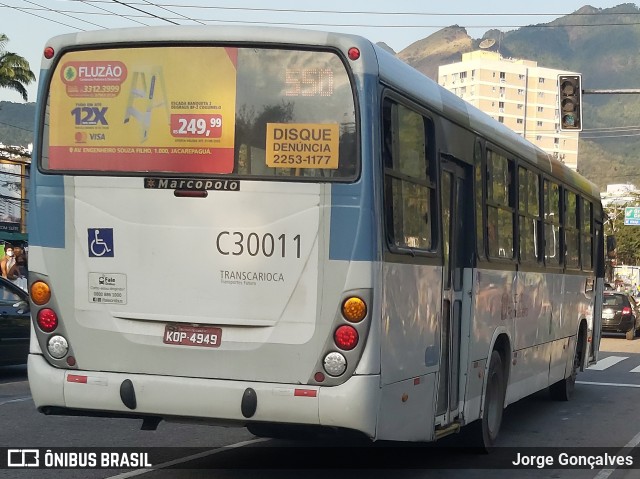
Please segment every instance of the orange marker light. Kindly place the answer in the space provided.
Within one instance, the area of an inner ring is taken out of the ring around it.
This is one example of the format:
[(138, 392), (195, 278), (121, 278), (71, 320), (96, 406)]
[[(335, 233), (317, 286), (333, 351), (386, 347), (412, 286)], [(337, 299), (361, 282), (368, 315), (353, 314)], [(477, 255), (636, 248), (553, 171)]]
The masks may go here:
[(33, 302), (38, 305), (44, 305), (49, 301), (51, 297), (51, 293), (49, 285), (42, 281), (35, 281), (31, 286), (30, 291), (30, 295)]
[(343, 316), (346, 320), (350, 322), (355, 323), (362, 321), (365, 317), (367, 313), (367, 307), (365, 302), (361, 298), (357, 297), (350, 297), (344, 301), (342, 308), (342, 312)]

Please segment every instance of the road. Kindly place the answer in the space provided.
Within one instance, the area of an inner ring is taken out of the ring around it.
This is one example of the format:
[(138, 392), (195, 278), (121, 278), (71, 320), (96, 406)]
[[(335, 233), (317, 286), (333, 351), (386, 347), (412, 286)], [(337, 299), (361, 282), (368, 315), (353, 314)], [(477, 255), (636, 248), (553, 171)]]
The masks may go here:
[(457, 447), (457, 436), (429, 445), (410, 446), (391, 444), (346, 444), (337, 449), (335, 441), (293, 442), (257, 439), (244, 428), (230, 428), (162, 422), (157, 431), (141, 431), (138, 420), (43, 416), (37, 412), (31, 399), (24, 366), (0, 368), (0, 447), (22, 448), (37, 447), (118, 447), (129, 448), (156, 447), (161, 461), (155, 461), (153, 470), (66, 469), (62, 470), (0, 470), (0, 478), (114, 478), (139, 477), (143, 479), (212, 477), (216, 478), (279, 477), (352, 477), (356, 469), (366, 469), (367, 477), (480, 479), (485, 478), (537, 477), (607, 479), (623, 479), (640, 478), (640, 454), (633, 452), (638, 469), (596, 468), (592, 470), (578, 469), (505, 469), (509, 465), (501, 451), (508, 451), (510, 459), (514, 452), (557, 455), (562, 451), (575, 452), (573, 448), (606, 447), (614, 455), (622, 446), (635, 447), (640, 441), (640, 423), (638, 409), (640, 381), (640, 338), (629, 342), (622, 337), (606, 337), (601, 344), (600, 360), (596, 366), (580, 373), (574, 398), (566, 403), (550, 401), (546, 390), (506, 408), (498, 446), (502, 447), (498, 453), (483, 455)]

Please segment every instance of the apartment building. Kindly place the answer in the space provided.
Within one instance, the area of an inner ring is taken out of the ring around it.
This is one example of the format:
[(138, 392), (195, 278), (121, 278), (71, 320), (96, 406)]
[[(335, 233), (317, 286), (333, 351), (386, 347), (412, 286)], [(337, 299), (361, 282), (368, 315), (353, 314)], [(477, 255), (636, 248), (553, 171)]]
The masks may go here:
[(504, 58), (496, 51), (478, 50), (461, 55), (463, 61), (439, 67), (438, 83), (508, 127), (560, 160), (573, 169), (577, 169), (578, 144), (579, 131), (560, 132), (560, 114), (558, 106), (558, 83), (557, 78), (559, 74), (575, 73), (536, 66), (538, 62), (519, 59)]
[(5, 241), (27, 241), (26, 226), (26, 215), (28, 207), (28, 193), (27, 189), (30, 170), (32, 147), (31, 143), (28, 147), (3, 145), (0, 141), (0, 244)]

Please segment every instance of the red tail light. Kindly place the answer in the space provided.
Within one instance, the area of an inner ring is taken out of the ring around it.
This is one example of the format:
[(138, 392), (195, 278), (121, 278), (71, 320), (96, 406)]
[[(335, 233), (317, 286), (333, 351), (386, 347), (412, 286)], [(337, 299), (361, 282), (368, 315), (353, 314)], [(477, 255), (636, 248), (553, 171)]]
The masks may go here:
[(37, 315), (37, 323), (41, 330), (47, 333), (54, 331), (57, 327), (58, 323), (58, 319), (56, 314), (53, 310), (48, 308), (44, 308), (39, 311)]
[(348, 325), (341, 326), (335, 331), (334, 338), (336, 345), (341, 349), (346, 351), (351, 350), (356, 347), (359, 339), (358, 333), (356, 329), (352, 326)]
[(630, 315), (631, 313), (632, 312), (630, 307), (624, 307), (622, 310), (622, 315)]

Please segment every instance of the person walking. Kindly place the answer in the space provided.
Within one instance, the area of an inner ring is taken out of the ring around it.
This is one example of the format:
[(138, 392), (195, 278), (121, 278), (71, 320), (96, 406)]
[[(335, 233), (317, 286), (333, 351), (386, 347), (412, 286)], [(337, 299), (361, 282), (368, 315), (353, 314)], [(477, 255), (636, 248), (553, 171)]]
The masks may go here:
[(9, 270), (7, 274), (7, 279), (8, 279), (25, 291), (27, 291), (28, 287), (28, 282), (27, 278), (28, 272), (27, 261), (27, 257), (23, 250), (16, 248), (17, 252), (14, 263)]
[(8, 278), (8, 273), (11, 268), (15, 263), (14, 253), (12, 245), (7, 243), (5, 246), (5, 253), (4, 257), (0, 261), (0, 270), (3, 278)]

